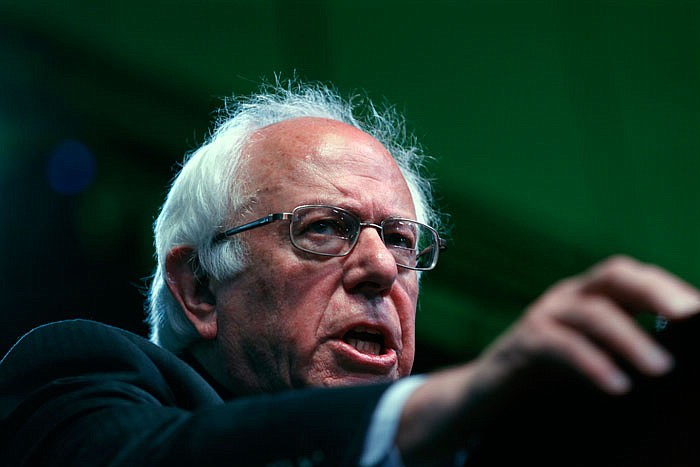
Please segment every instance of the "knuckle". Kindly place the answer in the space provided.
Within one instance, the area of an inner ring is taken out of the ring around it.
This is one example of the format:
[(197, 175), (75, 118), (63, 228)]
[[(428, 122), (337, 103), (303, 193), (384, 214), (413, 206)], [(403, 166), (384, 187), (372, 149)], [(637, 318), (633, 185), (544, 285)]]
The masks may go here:
[(641, 264), (629, 256), (623, 255), (615, 255), (606, 259), (594, 269), (594, 275), (600, 279), (613, 278), (628, 273), (633, 270), (640, 268)]

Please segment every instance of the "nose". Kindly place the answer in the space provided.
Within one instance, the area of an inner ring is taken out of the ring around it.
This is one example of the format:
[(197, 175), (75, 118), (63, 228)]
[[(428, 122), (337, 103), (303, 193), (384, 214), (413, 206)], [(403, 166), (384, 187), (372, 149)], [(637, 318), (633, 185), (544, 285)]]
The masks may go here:
[(385, 294), (390, 290), (397, 278), (398, 268), (393, 255), (388, 249), (382, 240), (379, 230), (374, 225), (368, 225), (360, 231), (356, 244), (350, 254), (345, 258), (344, 267), (343, 284), (346, 289), (354, 293), (362, 293), (369, 297)]

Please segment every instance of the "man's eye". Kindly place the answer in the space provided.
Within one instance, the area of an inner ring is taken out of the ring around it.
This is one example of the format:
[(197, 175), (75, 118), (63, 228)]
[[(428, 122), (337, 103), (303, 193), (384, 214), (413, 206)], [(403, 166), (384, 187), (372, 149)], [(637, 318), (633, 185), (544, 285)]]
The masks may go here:
[(409, 249), (413, 249), (415, 246), (414, 238), (397, 232), (393, 233), (385, 234), (384, 238), (386, 245), (392, 246)]
[(314, 234), (332, 236), (347, 237), (348, 233), (347, 227), (342, 223), (336, 220), (329, 219), (315, 221), (308, 224), (305, 230), (306, 234)]

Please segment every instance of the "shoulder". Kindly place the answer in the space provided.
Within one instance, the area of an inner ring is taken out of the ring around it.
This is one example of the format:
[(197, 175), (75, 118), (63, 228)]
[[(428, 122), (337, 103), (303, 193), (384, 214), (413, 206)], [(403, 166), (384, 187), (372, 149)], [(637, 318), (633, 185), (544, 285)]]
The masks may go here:
[(108, 359), (127, 360), (135, 356), (142, 357), (160, 354), (165, 356), (168, 352), (155, 346), (146, 339), (136, 334), (116, 327), (90, 320), (77, 319), (54, 322), (36, 327), (20, 338), (12, 347), (0, 362), (0, 372), (7, 371), (18, 365), (25, 365), (29, 363), (40, 363), (48, 368), (53, 365), (59, 365), (69, 362), (74, 365), (82, 361), (86, 362), (94, 358), (101, 358), (103, 365)]
[(51, 384), (68, 381), (102, 382), (109, 381), (133, 385), (146, 389), (165, 405), (195, 404), (219, 399), (215, 392), (196, 371), (172, 353), (155, 345), (143, 337), (123, 329), (90, 320), (66, 320), (39, 326), (21, 337), (0, 362), (0, 391), (7, 393), (24, 392)]
[(68, 320), (56, 321), (41, 325), (34, 328), (22, 336), (13, 347), (39, 337), (44, 337), (48, 335), (53, 335), (58, 336), (62, 335), (67, 337), (81, 335), (85, 337), (95, 334), (99, 334), (102, 336), (110, 335), (115, 336), (124, 336), (128, 338), (146, 339), (136, 334), (120, 328), (96, 321), (85, 319), (70, 319)]

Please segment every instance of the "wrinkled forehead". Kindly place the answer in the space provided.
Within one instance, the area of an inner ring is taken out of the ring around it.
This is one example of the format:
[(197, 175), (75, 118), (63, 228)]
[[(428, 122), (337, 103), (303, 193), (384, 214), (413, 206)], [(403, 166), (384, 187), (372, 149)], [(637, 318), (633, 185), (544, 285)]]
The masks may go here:
[(334, 163), (341, 162), (344, 156), (364, 156), (373, 160), (379, 165), (396, 165), (391, 156), (381, 143), (368, 134), (357, 128), (339, 121), (315, 117), (302, 117), (286, 120), (261, 128), (252, 134), (244, 146), (244, 153), (249, 160), (254, 158), (261, 162), (271, 162), (282, 163), (286, 161), (293, 165), (300, 161), (308, 162), (312, 157), (317, 156), (315, 161), (320, 163), (330, 160)]
[(363, 183), (382, 184), (398, 193), (408, 192), (408, 188), (399, 168), (394, 159), (380, 142), (365, 132), (341, 122), (320, 118), (305, 117), (287, 120), (265, 127), (255, 132), (244, 145), (243, 156), (249, 180), (256, 191), (264, 187), (270, 190), (279, 190), (291, 183), (306, 184), (311, 188), (332, 187), (340, 191), (362, 188)]

